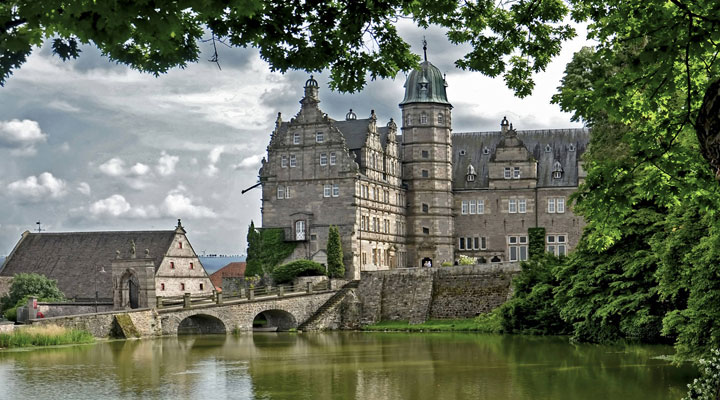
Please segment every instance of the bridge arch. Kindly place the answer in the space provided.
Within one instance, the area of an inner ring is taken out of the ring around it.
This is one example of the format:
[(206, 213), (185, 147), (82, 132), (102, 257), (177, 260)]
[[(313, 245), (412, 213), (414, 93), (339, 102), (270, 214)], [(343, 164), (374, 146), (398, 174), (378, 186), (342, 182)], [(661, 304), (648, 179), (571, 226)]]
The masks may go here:
[(199, 313), (188, 316), (179, 322), (177, 332), (178, 335), (189, 334), (226, 334), (228, 330), (225, 323), (219, 317), (207, 314)]
[(268, 309), (260, 312), (256, 314), (253, 320), (253, 329), (260, 328), (264, 328), (270, 330), (277, 327), (277, 331), (287, 331), (298, 327), (297, 318), (291, 313), (287, 311), (279, 309)]

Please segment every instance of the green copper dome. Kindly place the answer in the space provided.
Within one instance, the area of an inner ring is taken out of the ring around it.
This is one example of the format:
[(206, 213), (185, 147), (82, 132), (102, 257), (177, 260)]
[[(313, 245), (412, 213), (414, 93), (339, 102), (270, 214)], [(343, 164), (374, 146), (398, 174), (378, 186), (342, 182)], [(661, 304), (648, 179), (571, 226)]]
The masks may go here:
[(424, 61), (420, 66), (420, 69), (413, 70), (408, 77), (405, 84), (405, 96), (400, 105), (415, 103), (437, 103), (450, 105), (446, 93), (446, 82), (440, 70), (428, 61)]

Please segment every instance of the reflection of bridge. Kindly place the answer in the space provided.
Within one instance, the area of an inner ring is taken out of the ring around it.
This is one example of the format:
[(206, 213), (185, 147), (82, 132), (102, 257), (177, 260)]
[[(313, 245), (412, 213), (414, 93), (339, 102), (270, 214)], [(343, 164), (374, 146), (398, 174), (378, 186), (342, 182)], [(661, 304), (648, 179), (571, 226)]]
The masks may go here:
[(295, 328), (312, 319), (318, 319), (315, 314), (327, 312), (330, 304), (337, 305), (347, 290), (330, 287), (319, 288), (307, 287), (307, 289), (295, 291), (290, 290), (268, 293), (264, 290), (245, 297), (228, 298), (216, 297), (212, 303), (209, 299), (187, 299), (172, 306), (164, 306), (160, 308), (116, 311), (103, 313), (57, 317), (30, 321), (35, 324), (52, 324), (88, 330), (96, 337), (121, 337), (171, 335), (190, 333), (228, 333), (234, 331), (251, 331), (256, 317), (262, 319), (266, 327), (275, 327), (279, 330), (287, 330)]

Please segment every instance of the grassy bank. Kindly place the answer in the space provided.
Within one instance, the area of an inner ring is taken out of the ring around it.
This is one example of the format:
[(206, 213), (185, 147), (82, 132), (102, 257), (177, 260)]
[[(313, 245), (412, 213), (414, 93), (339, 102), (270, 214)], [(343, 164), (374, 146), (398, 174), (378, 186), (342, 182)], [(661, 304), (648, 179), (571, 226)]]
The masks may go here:
[(407, 321), (382, 321), (376, 324), (364, 326), (362, 330), (373, 331), (395, 331), (418, 332), (470, 332), (493, 333), (499, 333), (501, 329), (499, 316), (494, 313), (480, 315), (476, 318), (464, 319), (429, 320), (421, 324), (411, 324)]
[(10, 333), (0, 333), (0, 348), (26, 347), (37, 346), (50, 346), (70, 344), (75, 344), (92, 343), (95, 339), (89, 332), (81, 330), (69, 329), (53, 325), (37, 326), (17, 329)]

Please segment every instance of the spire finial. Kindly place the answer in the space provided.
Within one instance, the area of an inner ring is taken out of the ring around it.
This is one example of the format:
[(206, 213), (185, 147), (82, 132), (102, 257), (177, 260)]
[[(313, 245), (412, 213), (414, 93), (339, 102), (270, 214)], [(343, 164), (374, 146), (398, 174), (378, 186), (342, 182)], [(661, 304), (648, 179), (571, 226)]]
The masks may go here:
[(425, 36), (423, 36), (423, 45), (424, 57), (424, 61), (427, 62), (427, 42), (425, 38)]

